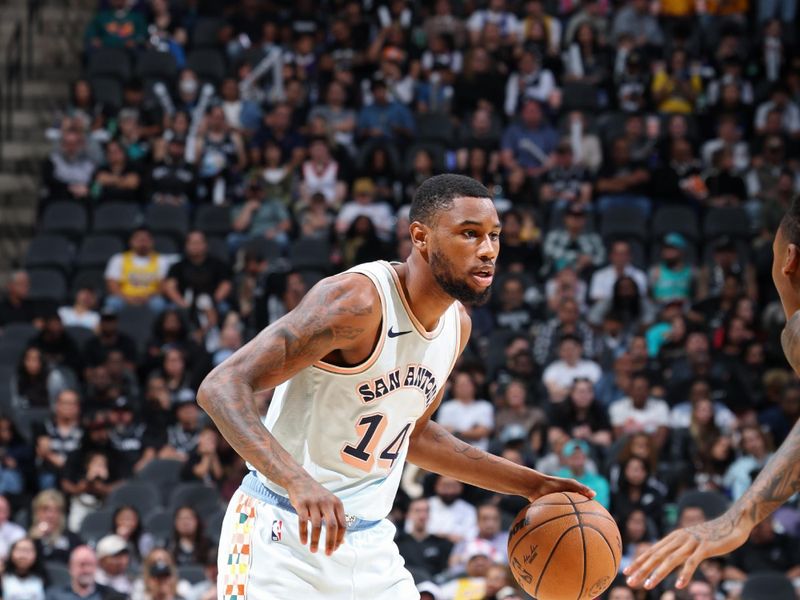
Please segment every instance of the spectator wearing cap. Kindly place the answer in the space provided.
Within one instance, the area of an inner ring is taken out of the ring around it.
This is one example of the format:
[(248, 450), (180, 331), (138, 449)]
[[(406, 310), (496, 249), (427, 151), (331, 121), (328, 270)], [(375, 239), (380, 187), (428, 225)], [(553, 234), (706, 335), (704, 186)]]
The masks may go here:
[(488, 448), (490, 435), (494, 428), (494, 409), (491, 403), (486, 400), (476, 398), (476, 386), (470, 374), (465, 372), (454, 372), (451, 378), (450, 399), (442, 404), (437, 415), (436, 420), (440, 425), (456, 436), (484, 450)]
[(624, 240), (618, 240), (612, 243), (609, 254), (609, 265), (594, 272), (591, 279), (589, 294), (590, 298), (594, 302), (611, 298), (616, 281), (622, 276), (626, 276), (634, 280), (642, 296), (647, 296), (647, 277), (645, 273), (633, 265), (630, 244)]
[(551, 272), (557, 272), (570, 267), (580, 274), (587, 269), (599, 267), (605, 263), (606, 252), (602, 240), (598, 234), (586, 231), (587, 212), (584, 206), (573, 202), (568, 208), (564, 216), (564, 228), (555, 228), (550, 230), (545, 239), (543, 248), (547, 267)]
[(448, 562), (453, 546), (452, 542), (428, 531), (430, 520), (430, 511), (429, 500), (423, 497), (412, 500), (409, 505), (403, 531), (399, 532), (395, 539), (399, 552), (404, 559), (407, 567), (421, 571), (431, 578), (440, 575), (448, 568)]
[(117, 315), (114, 311), (104, 308), (100, 313), (100, 317), (97, 335), (88, 340), (84, 347), (84, 356), (88, 367), (95, 367), (105, 362), (109, 353), (113, 350), (122, 352), (128, 367), (133, 368), (136, 363), (137, 355), (138, 354), (136, 344), (131, 337), (119, 330), (119, 324)]
[(346, 202), (342, 207), (337, 217), (335, 226), (338, 235), (344, 235), (356, 219), (360, 217), (367, 217), (373, 224), (379, 237), (386, 240), (391, 233), (394, 225), (394, 218), (391, 207), (385, 202), (375, 198), (376, 186), (370, 178), (358, 178), (353, 185), (353, 200)]
[(390, 98), (386, 82), (381, 79), (374, 79), (371, 84), (372, 103), (364, 106), (358, 114), (357, 125), (357, 136), (363, 140), (370, 139), (387, 139), (392, 142), (399, 143), (414, 136), (415, 126), (413, 115), (405, 105)]
[(551, 156), (558, 143), (558, 134), (546, 120), (539, 102), (532, 99), (525, 99), (521, 105), (519, 121), (511, 124), (504, 132), (501, 142), (501, 160), (504, 167), (509, 171), (518, 168), (523, 168), (529, 177), (540, 177), (550, 168), (552, 160)]
[(600, 380), (602, 372), (598, 364), (591, 360), (583, 359), (582, 354), (582, 339), (570, 333), (562, 336), (559, 344), (558, 359), (550, 363), (545, 369), (542, 375), (542, 379), (547, 389), (551, 402), (560, 403), (566, 398), (575, 380), (583, 377), (595, 384)]
[(443, 476), (439, 476), (436, 480), (435, 487), (435, 495), (429, 499), (430, 516), (428, 529), (429, 533), (443, 537), (455, 544), (465, 539), (473, 537), (477, 534), (477, 513), (475, 507), (461, 498), (463, 491), (463, 484), (455, 479)]
[(178, 600), (183, 597), (183, 592), (190, 589), (188, 583), (180, 580), (174, 559), (170, 552), (163, 548), (155, 548), (148, 555), (144, 561), (141, 577), (134, 582), (134, 588), (130, 596), (131, 600)]
[(573, 478), (594, 490), (596, 493), (595, 500), (606, 508), (610, 508), (610, 488), (608, 480), (597, 472), (590, 472), (587, 468), (587, 460), (590, 456), (590, 447), (585, 441), (577, 439), (570, 439), (563, 447), (561, 451), (562, 461), (564, 465), (556, 474), (557, 476)]
[(174, 399), (173, 404), (175, 423), (167, 428), (157, 440), (153, 440), (153, 444), (157, 449), (158, 457), (179, 460), (183, 462), (187, 461), (190, 455), (197, 447), (201, 430), (200, 419), (201, 415), (195, 399), (195, 393), (191, 390), (184, 388), (177, 393)]
[(136, 471), (143, 454), (146, 431), (145, 423), (137, 419), (134, 404), (127, 396), (119, 396), (114, 401), (109, 414), (111, 428), (109, 433), (111, 445), (121, 457), (123, 462), (120, 466), (120, 471), (123, 477), (128, 478)]
[(651, 384), (649, 376), (645, 373), (640, 372), (633, 375), (631, 379), (628, 396), (611, 404), (609, 408), (609, 414), (616, 438), (620, 438), (624, 435), (640, 432), (644, 432), (651, 436), (658, 448), (662, 448), (668, 436), (669, 414), (669, 408), (665, 401), (651, 396)]
[(507, 564), (508, 560), (507, 548), (508, 544), (508, 532), (502, 530), (500, 509), (496, 504), (484, 503), (477, 508), (477, 518), (478, 534), (472, 539), (464, 540), (454, 547), (450, 560), (450, 567), (458, 572), (465, 567), (468, 561), (468, 553), (476, 543), (488, 542), (493, 548), (490, 557), (494, 563)]
[(36, 446), (36, 469), (39, 486), (43, 489), (55, 487), (61, 470), (65, 466), (68, 455), (79, 448), (84, 433), (80, 423), (81, 398), (75, 390), (65, 389), (60, 392), (56, 398), (53, 408), (52, 415), (49, 419), (33, 424), (32, 431)]
[(95, 576), (95, 582), (100, 585), (106, 586), (121, 594), (127, 596), (132, 592), (133, 582), (129, 575), (130, 557), (127, 541), (119, 535), (109, 534), (99, 540), (97, 544), (96, 551), (98, 566)]
[(252, 176), (245, 189), (244, 203), (233, 208), (232, 217), (232, 226), (233, 232), (227, 238), (228, 245), (232, 254), (249, 241), (261, 238), (274, 241), (280, 245), (286, 245), (288, 241), (288, 233), (291, 224), (290, 215), (286, 207), (279, 201), (265, 196), (263, 180)]
[(215, 307), (222, 312), (227, 312), (227, 301), (232, 289), (231, 280), (232, 276), (230, 266), (217, 257), (209, 255), (207, 238), (203, 232), (195, 230), (187, 234), (183, 257), (169, 268), (163, 287), (166, 298), (179, 308), (198, 311), (203, 304)]
[(167, 257), (155, 251), (152, 234), (145, 228), (138, 228), (130, 236), (128, 250), (114, 255), (110, 258), (105, 271), (105, 276), (108, 294), (105, 304), (106, 309), (118, 312), (127, 306), (147, 306), (152, 312), (159, 313), (164, 309), (166, 304), (161, 294), (161, 288), (168, 269)]
[(113, 139), (106, 143), (105, 152), (105, 163), (95, 171), (91, 184), (91, 194), (95, 202), (121, 201), (137, 203), (141, 200), (142, 182), (139, 172), (130, 165), (124, 148), (118, 140)]
[(664, 238), (660, 253), (660, 261), (651, 267), (649, 275), (650, 286), (653, 299), (660, 303), (666, 303), (676, 300), (687, 302), (692, 299), (696, 280), (696, 275), (692, 267), (687, 264), (685, 253), (687, 246), (687, 242), (681, 234), (673, 232), (667, 234)]
[(187, 206), (195, 202), (197, 187), (197, 176), (195, 167), (186, 161), (186, 140), (185, 136), (174, 131), (169, 131), (165, 136), (163, 157), (150, 168), (146, 181), (147, 196), (154, 204), (164, 204), (178, 206)]
[(486, 590), (486, 575), (497, 557), (494, 547), (487, 540), (477, 539), (467, 544), (464, 550), (464, 556), (466, 560), (466, 568), (462, 576), (454, 578), (441, 586), (441, 597), (445, 600), (456, 600), (470, 598), (484, 598)]

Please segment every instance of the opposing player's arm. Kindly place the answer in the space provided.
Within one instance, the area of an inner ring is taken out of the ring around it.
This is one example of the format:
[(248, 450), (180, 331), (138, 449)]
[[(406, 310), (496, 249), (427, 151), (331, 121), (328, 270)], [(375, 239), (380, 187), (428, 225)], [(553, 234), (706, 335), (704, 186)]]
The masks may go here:
[[(651, 589), (678, 566), (683, 565), (678, 578), (677, 587), (686, 587), (700, 562), (709, 557), (728, 553), (742, 545), (754, 527), (800, 490), (800, 421), (797, 421), (784, 442), (747, 491), (721, 516), (706, 523), (675, 531), (642, 554), (626, 570), (630, 585), (637, 586), (644, 582), (644, 587)], [(796, 373), (800, 373), (800, 312), (795, 312), (787, 324), (782, 334), (782, 344), (787, 359)]]
[[(268, 327), (211, 372), (200, 386), (197, 399), (201, 407), (209, 414), (221, 433), (238, 454), (266, 476), (289, 492), (290, 500), (300, 516), (300, 538), (305, 543), (306, 516), (312, 523), (312, 551), (316, 550), (320, 521), (325, 518), (330, 533), (334, 523), (339, 523), (341, 528), (335, 536), (340, 544), (344, 534), (344, 514), (340, 501), (328, 493), (295, 461), (262, 424), (253, 397), (253, 393), (277, 386), (305, 368), (335, 352), (369, 355), (381, 320), (380, 298), (372, 283), (362, 275), (346, 274), (323, 280), (309, 291), (298, 307)], [(335, 550), (331, 539), (326, 539), (328, 552)]]
[[(442, 389), (426, 412), (417, 422), (409, 442), (408, 461), (424, 469), (442, 475), (448, 476), (469, 484), (500, 493), (519, 495), (531, 499), (556, 491), (573, 491), (590, 496), (594, 495), (590, 489), (575, 481), (547, 476), (477, 448), (457, 438), (431, 419), (442, 400), (443, 393)], [(461, 346), (458, 352), (463, 352), (471, 331), (471, 321), (465, 310), (461, 307)]]

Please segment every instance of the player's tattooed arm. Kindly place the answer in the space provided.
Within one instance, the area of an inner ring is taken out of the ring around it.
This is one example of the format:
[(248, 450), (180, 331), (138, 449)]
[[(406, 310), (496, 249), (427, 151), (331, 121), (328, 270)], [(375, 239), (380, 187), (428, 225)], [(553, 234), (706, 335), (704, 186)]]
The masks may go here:
[[(309, 291), (298, 307), (268, 327), (211, 372), (202, 383), (198, 392), (198, 403), (209, 415), (225, 438), (238, 454), (271, 480), (286, 489), (299, 515), (306, 515), (313, 522), (311, 550), (315, 550), (322, 518), (328, 523), (341, 522), (338, 544), (326, 539), (329, 553), (337, 547), (344, 535), (344, 513), (340, 502), (317, 483), (309, 475), (276, 440), (264, 426), (257, 411), (253, 396), (255, 392), (275, 387), (316, 362), (338, 352), (349, 356), (368, 355), (380, 326), (381, 314), (379, 297), (372, 283), (362, 275), (347, 274), (323, 280)], [(300, 523), (301, 540), (305, 543), (305, 528), (307, 524), (301, 516)]]
[[(626, 570), (631, 585), (637, 586), (643, 583), (645, 587), (651, 589), (678, 566), (683, 564), (677, 583), (677, 587), (685, 587), (700, 562), (706, 558), (725, 554), (737, 548), (745, 542), (754, 527), (800, 490), (800, 420), (794, 426), (784, 442), (747, 491), (720, 517), (699, 525), (675, 531), (642, 554)], [(788, 322), (782, 334), (782, 345), (787, 358), (796, 373), (800, 371), (800, 314), (796, 312)]]

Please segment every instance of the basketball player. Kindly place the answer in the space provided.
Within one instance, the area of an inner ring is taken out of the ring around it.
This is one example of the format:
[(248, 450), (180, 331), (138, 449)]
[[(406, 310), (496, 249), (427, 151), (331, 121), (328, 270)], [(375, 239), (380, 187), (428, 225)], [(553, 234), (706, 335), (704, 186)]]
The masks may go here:
[[(448, 375), (470, 336), (471, 322), (462, 304), (480, 304), (488, 300), (499, 246), (500, 223), (487, 189), (468, 177), (444, 174), (427, 180), (418, 188), (412, 203), (410, 233), (413, 249), (406, 263), (370, 262), (321, 281), (310, 290), (298, 307), (273, 324), (210, 373), (198, 391), (198, 400), (236, 451), (248, 462), (251, 470), (231, 501), (220, 532), (218, 595), (223, 599), (334, 599), (402, 600), (420, 597), (393, 541), (395, 529), (387, 520), (406, 459), (424, 469), (494, 491), (532, 498), (562, 489), (592, 496), (591, 490), (575, 481), (550, 477), (489, 454), (458, 439), (430, 419), (441, 400)], [(263, 424), (253, 402), (254, 392), (277, 387)], [(324, 528), (324, 552), (318, 552)]]
[[(784, 442), (747, 491), (722, 516), (708, 522), (675, 531), (640, 555), (625, 571), (629, 585), (651, 589), (678, 566), (683, 565), (676, 583), (677, 588), (687, 587), (699, 563), (708, 557), (727, 554), (740, 546), (747, 540), (752, 529), (800, 489), (800, 421), (797, 421)], [(774, 239), (772, 274), (787, 320), (781, 339), (786, 358), (796, 373), (800, 374), (800, 203), (796, 200), (783, 219)]]

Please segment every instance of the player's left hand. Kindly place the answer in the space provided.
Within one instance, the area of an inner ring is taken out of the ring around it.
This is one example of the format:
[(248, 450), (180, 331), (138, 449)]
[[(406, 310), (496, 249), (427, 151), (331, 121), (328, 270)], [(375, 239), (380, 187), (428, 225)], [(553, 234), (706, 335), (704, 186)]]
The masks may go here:
[(573, 479), (569, 479), (546, 475), (534, 471), (537, 477), (538, 481), (532, 486), (531, 491), (527, 496), (531, 502), (542, 496), (552, 493), (561, 492), (574, 492), (585, 496), (590, 499), (594, 498), (596, 494), (591, 488)]

